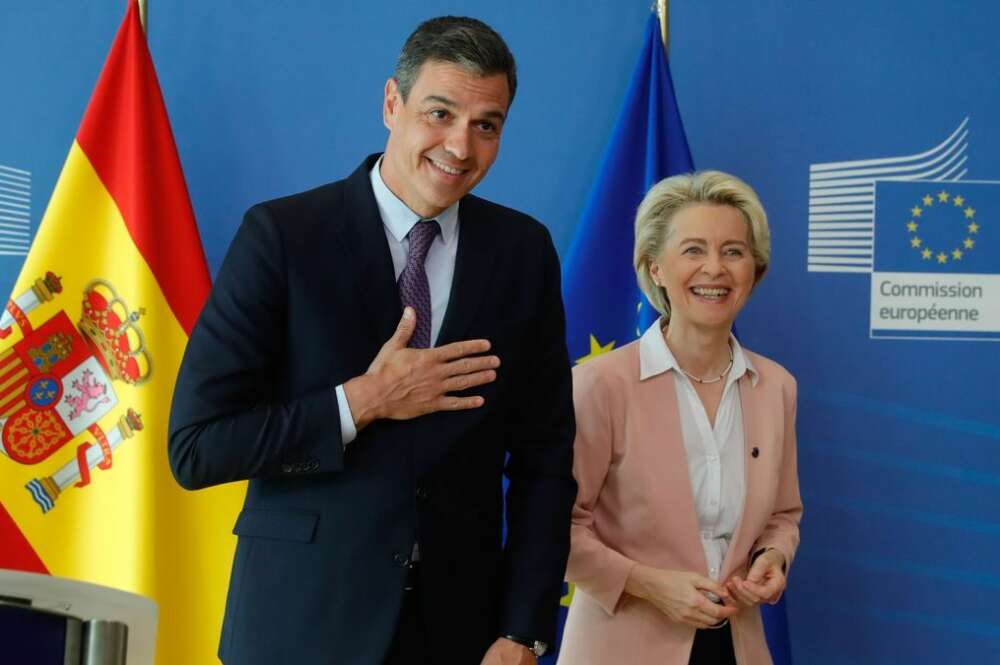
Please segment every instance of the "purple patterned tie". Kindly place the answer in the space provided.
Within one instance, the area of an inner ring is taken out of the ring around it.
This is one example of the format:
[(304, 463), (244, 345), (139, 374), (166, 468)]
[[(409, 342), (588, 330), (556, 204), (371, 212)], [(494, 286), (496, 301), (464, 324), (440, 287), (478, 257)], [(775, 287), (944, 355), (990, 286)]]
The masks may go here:
[(408, 234), (409, 246), (406, 265), (398, 278), (398, 286), (401, 301), (404, 307), (408, 305), (414, 308), (417, 318), (416, 327), (408, 345), (413, 348), (429, 348), (431, 344), (431, 308), (430, 289), (424, 263), (431, 244), (439, 231), (439, 226), (436, 220), (419, 221)]

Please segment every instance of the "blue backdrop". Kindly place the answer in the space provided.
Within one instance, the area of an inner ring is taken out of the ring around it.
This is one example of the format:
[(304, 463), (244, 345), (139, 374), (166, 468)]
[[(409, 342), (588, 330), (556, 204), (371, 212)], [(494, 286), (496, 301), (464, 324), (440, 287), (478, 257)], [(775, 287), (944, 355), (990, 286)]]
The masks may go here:
[[(986, 0), (963, 2), (759, 2), (672, 0), (671, 70), (692, 156), (697, 166), (735, 172), (757, 188), (771, 217), (774, 249), (772, 268), (739, 322), (743, 342), (787, 366), (799, 379), (800, 476), (807, 513), (787, 601), (793, 656), (797, 665), (884, 665), (1000, 662), (1000, 607), (993, 601), (1000, 582), (1000, 389), (1000, 349), (989, 330), (968, 342), (960, 325), (929, 334), (924, 322), (911, 321), (901, 335), (873, 338), (872, 285), (882, 269), (881, 244), (912, 242), (911, 213), (890, 204), (882, 178), (921, 180), (902, 189), (907, 208), (927, 194), (977, 192), (972, 218), (961, 205), (936, 218), (953, 225), (927, 234), (961, 248), (968, 239), (980, 270), (997, 272), (1000, 182), (996, 26), (1000, 7)], [(497, 163), (479, 193), (537, 216), (549, 226), (562, 253), (566, 254), (641, 47), (649, 3), (644, 0), (568, 3), (445, 1), (366, 3), (150, 0), (150, 42), (211, 267), (216, 269), (246, 206), (340, 177), (385, 142), (380, 117), (381, 91), (399, 46), (419, 19), (442, 13), (476, 14), (506, 36), (519, 61), (522, 81)], [(123, 11), (125, 0), (4, 4), (0, 14), (0, 188), (0, 212), (9, 231), (31, 233), (41, 216)], [(888, 254), (906, 257), (909, 283), (958, 278), (986, 285), (982, 298), (955, 303), (928, 295), (908, 308), (955, 305), (982, 309), (987, 320), (1000, 295), (988, 274), (955, 268), (950, 245), (947, 270), (926, 266), (895, 244)], [(0, 291), (7, 292), (21, 263), (17, 248), (27, 236), (0, 237)], [(982, 189), (948, 184), (956, 179), (986, 181)]]
[[(969, 117), (964, 155), (941, 171), (950, 158), (907, 170), (946, 151), (894, 163), (845, 166), (837, 181), (852, 190), (842, 197), (864, 199), (872, 178), (920, 175), (1000, 181), (1000, 125), (996, 111), (1000, 96), (995, 70), (1000, 46), (991, 27), (1000, 19), (1000, 6), (990, 2), (849, 2), (673, 3), (672, 71), (695, 163), (740, 173), (757, 187), (772, 219), (775, 263), (739, 324), (747, 345), (781, 361), (799, 378), (800, 474), (806, 513), (787, 605), (794, 661), (811, 665), (855, 663), (878, 665), (1000, 662), (1000, 607), (993, 601), (1000, 578), (1000, 388), (1000, 345), (983, 341), (870, 339), (871, 254), (832, 255), (860, 263), (834, 263), (809, 257), (828, 254), (831, 240), (840, 249), (864, 249), (887, 235), (907, 244), (910, 201), (884, 215), (868, 201), (833, 201), (853, 210), (836, 210), (819, 186), (810, 191), (812, 165), (915, 156), (938, 147)], [(980, 206), (982, 249), (997, 257), (1000, 208)], [(928, 184), (920, 195), (952, 189)], [(939, 276), (931, 267), (912, 270)], [(1000, 303), (995, 286), (991, 302)]]

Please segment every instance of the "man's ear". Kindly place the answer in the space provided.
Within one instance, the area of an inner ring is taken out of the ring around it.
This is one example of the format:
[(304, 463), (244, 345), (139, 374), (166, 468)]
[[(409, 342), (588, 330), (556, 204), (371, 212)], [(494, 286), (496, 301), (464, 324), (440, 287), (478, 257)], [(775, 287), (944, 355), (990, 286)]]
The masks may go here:
[(398, 83), (394, 77), (390, 77), (385, 84), (383, 108), (383, 122), (386, 128), (391, 131), (393, 128), (395, 117), (399, 113), (402, 102), (401, 96), (398, 89)]

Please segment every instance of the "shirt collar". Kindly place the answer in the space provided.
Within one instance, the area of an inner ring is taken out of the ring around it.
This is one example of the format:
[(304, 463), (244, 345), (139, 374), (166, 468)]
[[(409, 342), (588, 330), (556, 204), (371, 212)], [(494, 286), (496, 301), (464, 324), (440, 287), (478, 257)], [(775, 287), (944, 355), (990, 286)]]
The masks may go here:
[[(680, 373), (680, 368), (674, 356), (664, 340), (661, 330), (661, 319), (657, 319), (645, 332), (640, 339), (639, 345), (640, 367), (640, 380), (644, 380), (671, 370)], [(729, 339), (733, 354), (733, 367), (729, 373), (727, 380), (727, 384), (739, 379), (744, 374), (749, 372), (752, 386), (756, 386), (759, 376), (749, 357), (745, 354), (737, 339), (731, 334)]]
[[(423, 219), (409, 208), (388, 188), (381, 177), (380, 168), (382, 161), (380, 156), (370, 173), (370, 178), (375, 198), (384, 224), (396, 241), (401, 243), (416, 223)], [(458, 211), (459, 203), (457, 202), (435, 217), (440, 227), (441, 238), (445, 245), (449, 244), (455, 236), (458, 222)]]

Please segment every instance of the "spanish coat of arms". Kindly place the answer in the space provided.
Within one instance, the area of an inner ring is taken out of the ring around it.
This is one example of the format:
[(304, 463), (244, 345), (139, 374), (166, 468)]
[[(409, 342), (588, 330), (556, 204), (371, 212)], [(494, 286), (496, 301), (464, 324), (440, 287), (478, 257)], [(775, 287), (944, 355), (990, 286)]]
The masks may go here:
[(120, 405), (113, 384), (141, 385), (149, 379), (152, 365), (137, 323), (142, 311), (130, 312), (111, 284), (96, 278), (84, 288), (80, 320), (74, 325), (64, 309), (34, 328), (27, 315), (43, 303), (53, 300), (63, 291), (60, 279), (50, 271), (27, 291), (10, 300), (0, 320), (0, 338), (8, 337), (16, 324), (23, 338), (0, 353), (0, 452), (14, 462), (27, 465), (42, 464), (74, 439), (84, 439), (65, 463), (51, 475), (34, 479), (25, 486), (44, 513), (52, 509), (59, 495), (71, 487), (84, 487), (90, 483), (92, 469), (110, 469), (114, 450), (143, 427), (140, 415), (131, 409), (122, 410), (113, 427), (106, 432), (98, 422)]

